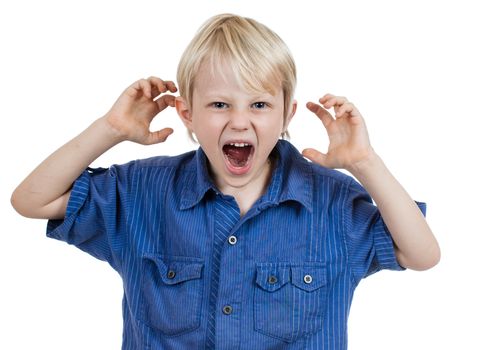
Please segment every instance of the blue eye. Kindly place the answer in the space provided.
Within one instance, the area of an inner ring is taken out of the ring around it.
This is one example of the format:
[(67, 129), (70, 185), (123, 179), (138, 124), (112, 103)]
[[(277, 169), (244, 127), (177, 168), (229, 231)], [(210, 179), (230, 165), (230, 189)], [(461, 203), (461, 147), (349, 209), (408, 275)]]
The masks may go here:
[(212, 105), (215, 108), (219, 109), (223, 109), (227, 107), (227, 104), (223, 102), (213, 102)]
[(264, 109), (266, 107), (266, 103), (264, 102), (256, 102), (251, 105), (256, 109)]

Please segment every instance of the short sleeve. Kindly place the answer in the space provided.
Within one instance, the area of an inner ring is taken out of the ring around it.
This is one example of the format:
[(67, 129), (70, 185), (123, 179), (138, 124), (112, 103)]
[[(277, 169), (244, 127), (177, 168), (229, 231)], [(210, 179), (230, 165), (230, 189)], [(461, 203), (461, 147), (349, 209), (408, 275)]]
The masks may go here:
[(113, 166), (109, 169), (103, 168), (93, 169), (89, 168), (83, 172), (73, 185), (64, 220), (49, 220), (47, 226), (47, 236), (73, 245), (99, 259), (107, 262), (118, 272), (121, 260), (121, 253), (125, 240), (125, 224), (124, 226), (125, 207), (131, 192), (129, 181), (131, 165), (124, 166)]
[[(395, 253), (393, 240), (387, 227), (384, 222), (378, 209), (365, 189), (353, 179), (348, 188), (344, 219), (345, 220), (346, 240), (348, 248), (349, 259), (355, 280), (357, 281), (383, 269), (396, 270), (405, 270), (398, 263)], [(426, 203), (417, 202), (416, 203), (424, 215), (426, 214)]]

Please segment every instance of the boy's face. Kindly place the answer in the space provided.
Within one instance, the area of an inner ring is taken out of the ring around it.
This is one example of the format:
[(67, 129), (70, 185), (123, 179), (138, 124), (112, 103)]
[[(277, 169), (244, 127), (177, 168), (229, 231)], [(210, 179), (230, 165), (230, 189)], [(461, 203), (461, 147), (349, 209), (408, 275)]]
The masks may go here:
[(229, 193), (244, 189), (256, 191), (262, 191), (270, 176), (270, 165), (268, 157), (295, 111), (295, 103), (285, 126), (283, 123), (284, 101), (283, 93), (280, 85), (273, 96), (267, 92), (261, 93), (253, 93), (246, 90), (238, 84), (231, 69), (226, 64), (221, 69), (223, 74), (212, 74), (208, 64), (202, 64), (195, 81), (195, 86), (193, 94), (193, 110), (187, 110), (183, 103), (177, 105), (178, 111), (188, 128), (195, 134), (209, 161), (216, 184), (221, 191)]

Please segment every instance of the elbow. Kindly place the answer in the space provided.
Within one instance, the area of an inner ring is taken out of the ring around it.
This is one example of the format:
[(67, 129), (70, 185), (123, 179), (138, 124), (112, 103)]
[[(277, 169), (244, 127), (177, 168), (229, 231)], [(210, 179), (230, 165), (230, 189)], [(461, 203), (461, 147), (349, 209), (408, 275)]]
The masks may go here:
[(430, 269), (434, 267), (439, 263), (441, 258), (441, 254), (439, 250), (437, 252), (430, 255), (423, 259), (418, 263), (414, 266), (410, 266), (411, 269), (418, 271), (425, 271)]
[(38, 198), (18, 187), (12, 194), (10, 199), (12, 207), (14, 208), (17, 213), (27, 218), (40, 219), (63, 219), (65, 215), (67, 205), (70, 194), (70, 190), (54, 200), (46, 204), (37, 203)]
[(17, 213), (27, 218), (36, 218), (36, 216), (32, 209), (32, 205), (28, 199), (23, 196), (22, 192), (23, 191), (18, 188), (16, 189), (15, 189), (11, 196), (10, 201), (12, 206)]
[(437, 245), (436, 251), (434, 256), (433, 265), (429, 268), (436, 266), (440, 262), (441, 258), (441, 251), (439, 246)]
[(413, 258), (408, 257), (398, 253), (398, 258), (400, 265), (406, 268), (417, 271), (425, 271), (430, 269), (436, 266), (440, 262), (441, 256), (441, 252), (438, 244), (431, 248), (427, 252)]
[(434, 243), (426, 255), (425, 264), (423, 264), (423, 267), (421, 271), (427, 270), (432, 268), (436, 266), (440, 262), (441, 256), (441, 252), (439, 244), (435, 241)]
[(436, 266), (440, 261), (441, 257), (441, 253), (440, 249), (438, 245), (432, 249), (433, 250), (429, 252), (426, 255), (414, 269), (414, 270), (421, 271), (425, 271), (430, 269)]
[(17, 188), (12, 194), (10, 200), (12, 206), (16, 212), (23, 216), (28, 217), (28, 213), (25, 210), (25, 206), (22, 205), (22, 201), (18, 192), (20, 191)]

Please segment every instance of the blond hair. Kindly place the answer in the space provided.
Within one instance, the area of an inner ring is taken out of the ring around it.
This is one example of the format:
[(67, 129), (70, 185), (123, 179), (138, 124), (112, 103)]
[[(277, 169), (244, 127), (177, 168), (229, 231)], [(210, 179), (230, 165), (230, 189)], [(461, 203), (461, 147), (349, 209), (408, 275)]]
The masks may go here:
[(187, 102), (191, 109), (195, 78), (202, 64), (207, 61), (212, 70), (220, 69), (223, 63), (228, 63), (236, 76), (237, 82), (248, 90), (254, 92), (267, 92), (273, 95), (280, 84), (282, 89), (284, 101), (284, 125), (285, 125), (293, 100), (296, 83), (296, 69), (294, 60), (287, 46), (277, 34), (264, 25), (252, 19), (230, 14), (221, 14), (213, 17), (204, 23), (185, 50), (178, 65), (177, 77), (178, 87), (181, 95)]

